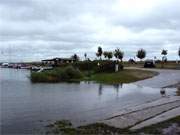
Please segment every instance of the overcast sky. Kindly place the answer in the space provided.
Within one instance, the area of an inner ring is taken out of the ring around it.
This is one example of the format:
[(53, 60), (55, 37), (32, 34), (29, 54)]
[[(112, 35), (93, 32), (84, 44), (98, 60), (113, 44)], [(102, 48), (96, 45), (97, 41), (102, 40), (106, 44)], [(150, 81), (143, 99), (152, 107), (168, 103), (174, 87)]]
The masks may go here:
[(0, 61), (29, 61), (33, 60), (34, 61), (46, 58), (59, 57), (68, 57), (77, 52), (82, 57), (85, 52), (87, 53), (88, 57), (95, 58), (95, 52), (98, 46), (102, 46), (103, 50), (113, 51), (117, 47), (121, 49), (125, 52), (125, 58), (127, 59), (136, 55), (136, 51), (140, 48), (144, 48), (147, 52), (148, 58), (153, 58), (154, 55), (160, 58), (160, 53), (162, 49), (168, 49), (168, 59), (178, 59), (177, 51), (180, 45), (180, 0), (0, 0)]

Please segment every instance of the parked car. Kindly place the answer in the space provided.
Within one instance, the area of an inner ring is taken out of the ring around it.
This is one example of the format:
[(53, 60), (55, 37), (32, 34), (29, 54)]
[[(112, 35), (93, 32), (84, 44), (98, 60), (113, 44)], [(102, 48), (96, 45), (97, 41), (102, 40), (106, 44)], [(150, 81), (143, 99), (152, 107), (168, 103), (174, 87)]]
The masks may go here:
[(144, 64), (144, 68), (155, 68), (155, 64), (154, 60), (146, 60)]

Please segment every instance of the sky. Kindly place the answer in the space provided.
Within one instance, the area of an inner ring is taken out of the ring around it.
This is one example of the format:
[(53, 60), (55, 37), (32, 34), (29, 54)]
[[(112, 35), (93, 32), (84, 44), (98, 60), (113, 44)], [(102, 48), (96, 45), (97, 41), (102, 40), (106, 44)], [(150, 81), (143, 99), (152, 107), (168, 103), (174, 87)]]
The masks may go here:
[(87, 53), (88, 57), (93, 59), (97, 57), (95, 55), (98, 45), (102, 47), (104, 51), (112, 51), (117, 48), (120, 48), (125, 53), (125, 60), (135, 56), (138, 49), (143, 48), (147, 51), (147, 58), (152, 58), (155, 56), (160, 59), (161, 49), (168, 49), (168, 59), (178, 59), (178, 55), (177, 52), (180, 46), (180, 0), (0, 0), (0, 61), (6, 62), (11, 61), (38, 61), (42, 59), (57, 57), (69, 57), (75, 53), (77, 53), (83, 60), (84, 53)]

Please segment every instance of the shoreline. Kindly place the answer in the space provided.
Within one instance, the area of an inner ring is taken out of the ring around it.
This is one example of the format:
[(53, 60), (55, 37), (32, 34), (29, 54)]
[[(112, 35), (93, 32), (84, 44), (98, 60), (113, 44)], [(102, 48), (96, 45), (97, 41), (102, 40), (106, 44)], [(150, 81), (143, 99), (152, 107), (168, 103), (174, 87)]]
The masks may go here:
[[(170, 97), (162, 98), (158, 100), (143, 104), (133, 107), (127, 108), (116, 114), (111, 118), (107, 118), (107, 119), (101, 121), (97, 121), (96, 123), (82, 125), (77, 127), (74, 127), (71, 122), (67, 120), (63, 120), (57, 121), (56, 122), (49, 125), (48, 126), (48, 131), (50, 134), (55, 132), (54, 131), (58, 133), (65, 133), (65, 135), (70, 135), (73, 133), (83, 134), (84, 133), (90, 133), (97, 134), (99, 133), (103, 135), (104, 133), (107, 134), (130, 134), (143, 133), (148, 129), (148, 133), (152, 134), (151, 133), (155, 131), (158, 132), (158, 127), (154, 126), (155, 125), (160, 125), (158, 124), (164, 125), (161, 123), (167, 123), (167, 121), (171, 121), (171, 123), (169, 123), (168, 127), (161, 127), (162, 132), (167, 128), (172, 126), (170, 125), (176, 123), (176, 119), (179, 119), (179, 113), (178, 113), (180, 109), (180, 97), (176, 96), (172, 96)], [(176, 133), (176, 131), (178, 127), (174, 129)], [(150, 128), (153, 126), (155, 127), (152, 129)], [(71, 130), (66, 130), (66, 129), (70, 129)], [(146, 115), (141, 115), (144, 114)]]
[(175, 84), (174, 84), (164, 87), (165, 88), (180, 88), (180, 82), (179, 82)]

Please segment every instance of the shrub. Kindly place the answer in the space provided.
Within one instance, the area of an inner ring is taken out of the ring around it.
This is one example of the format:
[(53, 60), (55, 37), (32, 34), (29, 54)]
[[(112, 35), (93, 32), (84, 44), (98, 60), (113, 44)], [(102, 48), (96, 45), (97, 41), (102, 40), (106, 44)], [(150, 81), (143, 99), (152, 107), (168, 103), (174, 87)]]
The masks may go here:
[(68, 66), (72, 64), (70, 63), (58, 63), (56, 67), (60, 67), (63, 68)]
[(93, 70), (97, 67), (97, 63), (99, 62), (96, 61), (85, 61), (81, 62), (78, 62), (73, 64), (73, 66), (81, 70)]
[(53, 74), (54, 73), (50, 73), (46, 72), (48, 73), (43, 72), (39, 73), (35, 72), (32, 72), (31, 74), (31, 78), (30, 76), (32, 82), (58, 82), (59, 80), (58, 76)]
[(82, 78), (83, 75), (82, 74), (79, 70), (80, 69), (75, 69), (74, 67), (70, 66), (69, 66), (65, 68), (61, 74), (62, 75), (60, 75), (62, 80), (74, 79), (78, 79)]
[[(95, 71), (96, 72), (114, 72), (115, 71), (115, 67), (116, 63), (115, 61), (104, 61), (100, 63), (99, 62), (99, 67), (98, 65)], [(122, 65), (119, 63), (118, 62), (119, 66), (119, 70), (122, 70), (123, 69), (123, 65)]]
[(68, 81), (72, 79), (79, 79), (83, 77), (82, 73), (77, 69), (76, 69), (71, 66), (69, 66), (65, 68), (57, 68), (51, 71), (46, 71), (38, 73), (39, 72), (32, 72), (30, 78), (32, 82), (53, 82)]

